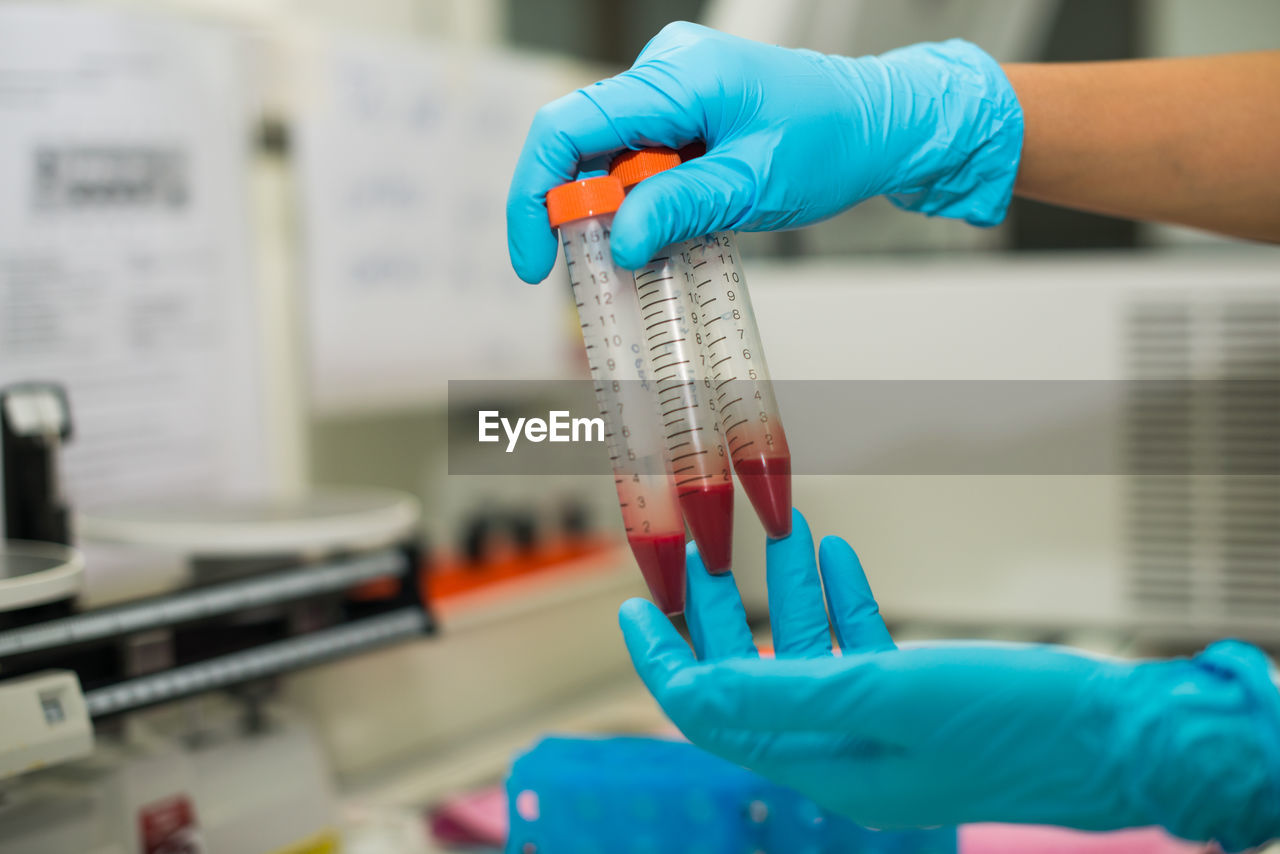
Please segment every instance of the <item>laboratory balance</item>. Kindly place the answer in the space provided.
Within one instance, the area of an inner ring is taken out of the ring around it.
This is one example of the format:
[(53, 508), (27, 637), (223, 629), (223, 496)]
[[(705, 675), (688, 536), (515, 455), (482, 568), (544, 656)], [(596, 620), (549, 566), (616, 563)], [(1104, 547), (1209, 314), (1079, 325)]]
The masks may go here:
[[(337, 849), (333, 794), (324, 756), (305, 722), (273, 704), (276, 681), (290, 672), (430, 634), (435, 628), (420, 581), (419, 505), (413, 497), (382, 489), (337, 489), (272, 500), (189, 500), (105, 506), (73, 516), (62, 497), (57, 464), (59, 447), (71, 434), (67, 395), (55, 385), (29, 384), (0, 390), (0, 423), (4, 438), (5, 539), (0, 542), (0, 789), (0, 851), (97, 852), (241, 850), (319, 852)], [(163, 588), (138, 596), (86, 596), (86, 557), (99, 548), (138, 559), (138, 567), (167, 561), (178, 568)], [(70, 544), (73, 526), (84, 552)]]

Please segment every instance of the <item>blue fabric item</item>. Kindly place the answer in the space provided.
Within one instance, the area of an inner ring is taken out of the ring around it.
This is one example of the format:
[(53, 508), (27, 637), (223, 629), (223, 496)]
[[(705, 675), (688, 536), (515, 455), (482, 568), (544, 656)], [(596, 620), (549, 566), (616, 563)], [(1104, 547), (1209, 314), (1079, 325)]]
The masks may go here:
[(868, 198), (884, 194), (901, 207), (987, 226), (1001, 222), (1011, 197), (1022, 145), (1022, 113), (1012, 87), (997, 63), (974, 45), (958, 40), (902, 48), (880, 56), (854, 59), (757, 43), (684, 22), (669, 24), (645, 47), (630, 70), (577, 91), (544, 106), (535, 116), (512, 180), (507, 206), (509, 248), (514, 269), (526, 282), (539, 282), (549, 274), (558, 250), (544, 204), (548, 189), (574, 178), (581, 166), (622, 149), (706, 142), (707, 154), (636, 185), (614, 220), (614, 260), (627, 269), (640, 268), (667, 244), (726, 228), (759, 231), (797, 227), (826, 219)]
[[(884, 625), (856, 553), (839, 537), (825, 537), (816, 553), (805, 518), (795, 512), (791, 537), (766, 543), (770, 614), (777, 659), (757, 656), (731, 575), (711, 576), (691, 551), (686, 612), (694, 650), (650, 603), (638, 599), (625, 602), (619, 615), (625, 639), (638, 673), (674, 723), (696, 745), (809, 796), (821, 806), (867, 827), (902, 828), (990, 821), (1104, 830), (1157, 825), (1184, 839), (1216, 842), (1235, 852), (1280, 836), (1280, 701), (1267, 657), (1240, 641), (1218, 643), (1191, 659), (1135, 662), (1101, 658), (1058, 646), (959, 642), (896, 648)], [(843, 654), (831, 654), (827, 614)]]
[(510, 833), (506, 849), (511, 854), (744, 854), (761, 850), (776, 854), (957, 854), (956, 833), (953, 828), (880, 832), (862, 828), (843, 818), (826, 813), (808, 799), (684, 742), (639, 737), (591, 738), (550, 737), (516, 759), (506, 785), (510, 808)]

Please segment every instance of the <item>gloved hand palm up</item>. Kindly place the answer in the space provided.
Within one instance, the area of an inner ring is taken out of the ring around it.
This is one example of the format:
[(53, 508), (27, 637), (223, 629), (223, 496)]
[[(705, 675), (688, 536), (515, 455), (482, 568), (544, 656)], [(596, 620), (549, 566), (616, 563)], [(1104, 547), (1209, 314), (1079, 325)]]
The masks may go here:
[[(1093, 830), (1158, 824), (1186, 839), (1217, 840), (1231, 851), (1261, 843), (1280, 830), (1280, 808), (1275, 789), (1279, 703), (1264, 655), (1244, 643), (1220, 643), (1190, 661), (1134, 662), (1100, 659), (1064, 647), (956, 642), (897, 649), (885, 627), (854, 550), (837, 536), (823, 539), (817, 559), (805, 519), (796, 512), (792, 536), (767, 544), (770, 615), (776, 659), (761, 659), (753, 643), (732, 575), (711, 576), (690, 549), (687, 616), (693, 651), (652, 603), (636, 599), (623, 604), (620, 619), (628, 649), (642, 679), (676, 725), (693, 743), (807, 795), (820, 804), (870, 827), (928, 826), (983, 821), (1050, 824)], [(829, 619), (842, 655), (831, 653)]]

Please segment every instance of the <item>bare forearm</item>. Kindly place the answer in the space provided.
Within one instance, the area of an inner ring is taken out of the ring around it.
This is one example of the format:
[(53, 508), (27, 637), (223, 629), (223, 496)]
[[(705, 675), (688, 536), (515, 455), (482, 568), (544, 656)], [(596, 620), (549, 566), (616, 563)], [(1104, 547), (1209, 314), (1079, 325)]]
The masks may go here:
[(1121, 217), (1177, 223), (1253, 239), (1280, 242), (1280, 51), (1221, 56), (1081, 64), (1013, 64), (1004, 66), (1024, 111), (1025, 137), (1015, 193), (1032, 199)]

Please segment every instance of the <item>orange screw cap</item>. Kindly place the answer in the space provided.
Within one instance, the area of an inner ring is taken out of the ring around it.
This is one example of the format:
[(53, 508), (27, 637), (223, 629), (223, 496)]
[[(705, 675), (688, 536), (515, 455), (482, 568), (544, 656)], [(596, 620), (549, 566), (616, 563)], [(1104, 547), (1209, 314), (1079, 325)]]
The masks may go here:
[(682, 162), (680, 155), (673, 149), (656, 147), (641, 150), (624, 152), (613, 160), (609, 172), (621, 180), (623, 187), (628, 188), (647, 178), (677, 166)]
[(625, 195), (622, 183), (611, 174), (561, 184), (547, 192), (546, 201), (550, 224), (554, 228), (568, 222), (592, 216), (616, 212), (621, 205)]

